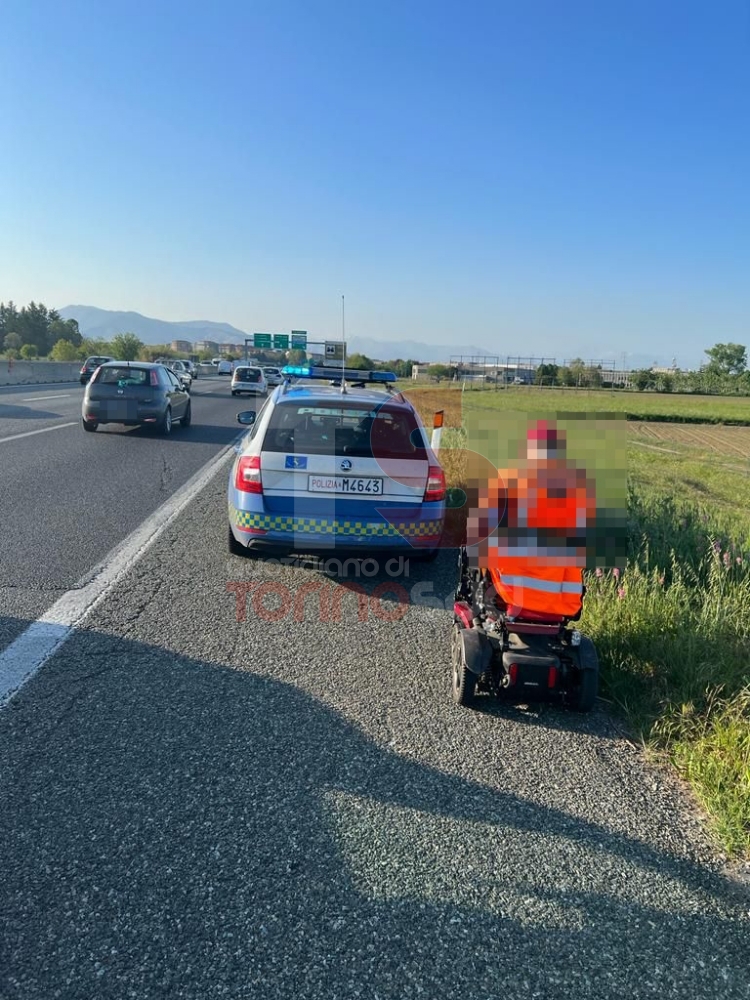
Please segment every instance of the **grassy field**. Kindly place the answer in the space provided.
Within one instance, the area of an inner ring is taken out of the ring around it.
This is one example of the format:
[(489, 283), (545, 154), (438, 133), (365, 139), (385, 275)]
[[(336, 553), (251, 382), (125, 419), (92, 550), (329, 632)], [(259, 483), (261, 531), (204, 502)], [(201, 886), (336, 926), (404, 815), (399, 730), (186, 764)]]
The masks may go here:
[(433, 406), (432, 401), (443, 401), (437, 408), (472, 407), (505, 410), (541, 410), (571, 412), (575, 411), (624, 413), (629, 420), (711, 424), (718, 423), (750, 426), (750, 397), (682, 395), (618, 390), (587, 390), (552, 388), (514, 387), (500, 390), (468, 388), (463, 392), (460, 385), (447, 384), (443, 386), (413, 384), (405, 381), (397, 386), (417, 400), (423, 398), (425, 406)]
[[(735, 423), (746, 410), (750, 421), (750, 401), (711, 397), (645, 396), (615, 392), (583, 393), (525, 390), (463, 394), (452, 387), (407, 390), (429, 427), (434, 410), (444, 408), (448, 427), (441, 457), (452, 485), (464, 484), (467, 464), (460, 450), (462, 419), (467, 407), (532, 410), (627, 412), (633, 423), (628, 424), (628, 479), (629, 559), (623, 573), (602, 570), (590, 573), (582, 627), (596, 642), (602, 664), (603, 696), (623, 713), (650, 752), (671, 762), (691, 785), (709, 816), (721, 846), (731, 855), (750, 857), (750, 436), (750, 431), (738, 426), (717, 427), (724, 419)], [(698, 412), (704, 415), (703, 427), (691, 424)], [(653, 408), (652, 420), (644, 416), (644, 403)], [(554, 394), (554, 405), (544, 406)]]

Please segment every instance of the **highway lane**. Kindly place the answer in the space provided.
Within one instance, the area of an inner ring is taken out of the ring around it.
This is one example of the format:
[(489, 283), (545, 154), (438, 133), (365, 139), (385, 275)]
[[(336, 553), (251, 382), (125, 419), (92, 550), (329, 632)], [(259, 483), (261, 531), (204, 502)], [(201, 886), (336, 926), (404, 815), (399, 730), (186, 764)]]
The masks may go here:
[[(79, 424), (83, 386), (17, 387), (0, 391), (0, 650), (13, 640), (25, 622), (35, 619), (84, 575), (194, 473), (237, 436), (236, 412), (247, 405), (231, 398), (227, 379), (197, 379), (192, 392), (194, 421), (189, 429), (176, 428), (168, 439), (148, 429), (108, 426), (86, 435)], [(185, 549), (192, 543), (190, 538), (183, 539)]]
[[(455, 585), (450, 556), (395, 577), (353, 578), (372, 596), (377, 585), (402, 586), (377, 604), (312, 570), (226, 556), (224, 475), (217, 475), (105, 601), (0, 716), (0, 992), (4, 1000), (115, 998), (206, 1000), (225, 997), (271, 1000), (560, 999), (747, 998), (749, 888), (725, 873), (681, 787), (648, 764), (602, 707), (586, 718), (552, 708), (455, 708), (449, 698), (449, 612), (435, 606)], [(304, 588), (325, 587), (342, 598), (341, 613), (324, 622), (315, 593), (305, 599), (303, 621), (295, 618), (294, 602)], [(237, 614), (236, 593), (242, 583), (256, 588)]]

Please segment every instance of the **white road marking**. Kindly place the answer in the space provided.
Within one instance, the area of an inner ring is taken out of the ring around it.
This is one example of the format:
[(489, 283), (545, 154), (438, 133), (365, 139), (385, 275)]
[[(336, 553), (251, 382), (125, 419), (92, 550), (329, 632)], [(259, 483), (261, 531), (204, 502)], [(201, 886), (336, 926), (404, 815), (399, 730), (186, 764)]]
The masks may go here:
[(71, 394), (55, 394), (57, 395), (52, 395), (29, 397), (20, 399), (22, 402), (31, 401), (39, 401), (56, 399), (65, 398), (70, 398)]
[(153, 545), (168, 526), (183, 510), (199, 491), (203, 489), (234, 453), (234, 443), (225, 448), (191, 478), (69, 591), (56, 601), (48, 611), (32, 624), (9, 646), (0, 655), (0, 707), (6, 704), (26, 684), (133, 566)]
[(51, 427), (39, 429), (32, 431), (25, 432), (3, 438), (0, 438), (0, 444), (11, 441), (35, 435), (69, 427), (76, 426), (78, 421), (55, 425)]

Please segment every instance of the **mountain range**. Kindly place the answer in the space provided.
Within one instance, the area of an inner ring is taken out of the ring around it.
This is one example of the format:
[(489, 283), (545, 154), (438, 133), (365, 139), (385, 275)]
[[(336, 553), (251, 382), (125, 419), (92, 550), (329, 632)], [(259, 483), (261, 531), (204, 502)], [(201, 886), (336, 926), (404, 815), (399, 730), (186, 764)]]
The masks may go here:
[[(166, 321), (144, 316), (136, 311), (113, 311), (85, 305), (70, 305), (58, 310), (63, 319), (75, 319), (83, 336), (94, 339), (110, 340), (119, 333), (131, 332), (147, 345), (167, 344), (179, 338), (188, 341), (211, 340), (221, 343), (233, 343), (244, 348), (244, 338), (249, 334), (229, 324), (204, 320), (178, 321)], [(428, 362), (446, 361), (458, 354), (484, 356), (492, 354), (484, 349), (464, 344), (439, 346), (412, 340), (382, 341), (372, 338), (352, 336), (347, 341), (348, 353), (363, 353), (376, 360), (411, 359)], [(340, 339), (333, 335), (332, 340)]]
[[(227, 323), (204, 320), (166, 321), (148, 317), (134, 311), (113, 311), (85, 305), (71, 305), (58, 310), (64, 319), (76, 318), (82, 335), (94, 339), (110, 340), (118, 333), (131, 332), (147, 345), (167, 344), (176, 339), (191, 341), (212, 340), (221, 343), (231, 343), (243, 348), (247, 333)], [(446, 362), (455, 356), (492, 357), (520, 354), (518, 349), (511, 351), (506, 347), (497, 347), (492, 350), (465, 343), (437, 345), (409, 339), (390, 341), (352, 335), (347, 340), (348, 353), (362, 353), (375, 360), (411, 359), (422, 362)], [(630, 369), (650, 367), (656, 361), (665, 362), (652, 356), (628, 354), (627, 365)], [(615, 367), (622, 367), (621, 356), (603, 350), (597, 357), (601, 360), (610, 360)], [(560, 351), (558, 361), (575, 356), (575, 350)], [(530, 353), (534, 355), (534, 347), (530, 345)], [(587, 361), (589, 356), (581, 355)]]

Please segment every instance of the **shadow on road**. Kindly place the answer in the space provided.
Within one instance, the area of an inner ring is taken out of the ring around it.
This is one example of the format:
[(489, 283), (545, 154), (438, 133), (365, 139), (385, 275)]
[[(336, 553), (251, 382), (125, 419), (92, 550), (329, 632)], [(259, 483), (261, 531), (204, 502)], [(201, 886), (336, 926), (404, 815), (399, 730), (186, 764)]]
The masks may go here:
[(0, 995), (4, 998), (157, 997), (364, 998), (617, 997), (747, 997), (747, 892), (704, 867), (555, 809), (427, 767), (370, 740), (341, 714), (290, 685), (105, 634), (80, 631), (0, 716)]
[(62, 419), (65, 415), (60, 413), (27, 406), (18, 404), (11, 404), (0, 402), (0, 419), (13, 420), (27, 419), (46, 420)]

